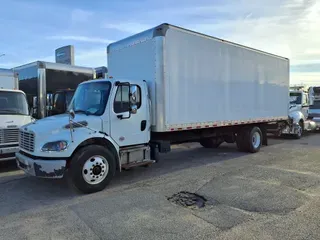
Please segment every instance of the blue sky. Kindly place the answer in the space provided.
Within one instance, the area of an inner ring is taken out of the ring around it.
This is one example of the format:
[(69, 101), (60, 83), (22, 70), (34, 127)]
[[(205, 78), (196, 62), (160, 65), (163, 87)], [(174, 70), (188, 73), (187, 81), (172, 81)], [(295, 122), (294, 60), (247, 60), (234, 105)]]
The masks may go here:
[(239, 0), (235, 1), (227, 0), (177, 0), (173, 1), (165, 0), (158, 1), (140, 0), (97, 0), (93, 1), (55, 0), (0, 0), (0, 28), (2, 32), (0, 40), (0, 52), (7, 55), (0, 57), (0, 67), (9, 68), (37, 60), (54, 61), (54, 50), (59, 47), (70, 44), (75, 46), (75, 64), (93, 67), (107, 65), (106, 54), (106, 44), (166, 22), (263, 50), (269, 52), (290, 58), (291, 66), (291, 83), (297, 83), (304, 82), (308, 84), (316, 83), (320, 84), (320, 0)]

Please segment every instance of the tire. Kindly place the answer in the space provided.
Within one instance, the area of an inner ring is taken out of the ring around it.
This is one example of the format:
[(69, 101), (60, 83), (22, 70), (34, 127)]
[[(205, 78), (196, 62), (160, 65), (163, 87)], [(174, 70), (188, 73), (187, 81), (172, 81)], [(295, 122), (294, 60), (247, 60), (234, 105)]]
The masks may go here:
[(294, 134), (294, 138), (296, 139), (300, 139), (301, 138), (303, 133), (304, 125), (303, 121), (299, 121), (299, 125), (301, 129), (297, 134)]
[(155, 160), (156, 163), (158, 163), (160, 159), (159, 149), (157, 145), (152, 145), (150, 149), (151, 153), (150, 154), (152, 160)]
[(201, 139), (200, 142), (201, 146), (203, 146), (205, 148), (217, 148), (224, 142), (219, 139), (213, 138), (204, 138), (206, 139)]
[(92, 145), (81, 148), (73, 157), (68, 171), (69, 182), (77, 189), (81, 192), (86, 194), (100, 191), (106, 188), (106, 187), (114, 176), (116, 171), (116, 159), (110, 151), (104, 147), (97, 145)]
[(237, 139), (236, 143), (239, 150), (245, 152), (254, 153), (259, 152), (262, 144), (263, 138), (262, 132), (260, 128), (256, 126), (252, 126), (254, 127), (246, 127), (240, 131), (237, 135)]
[(247, 151), (251, 153), (254, 153), (259, 152), (262, 144), (263, 139), (262, 139), (263, 137), (261, 129), (259, 127), (255, 126), (256, 127), (248, 128), (248, 130), (245, 134), (245, 140), (247, 147), (248, 145)]
[(224, 141), (227, 143), (231, 143), (229, 144), (235, 143), (236, 140), (234, 135), (226, 135), (225, 137), (224, 135)]

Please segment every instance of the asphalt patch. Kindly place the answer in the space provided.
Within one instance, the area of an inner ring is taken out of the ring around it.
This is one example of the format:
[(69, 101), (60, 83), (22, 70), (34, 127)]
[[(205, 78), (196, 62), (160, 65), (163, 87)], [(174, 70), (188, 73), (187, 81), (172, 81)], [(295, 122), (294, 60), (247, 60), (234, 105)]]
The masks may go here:
[(189, 208), (198, 209), (205, 207), (207, 200), (206, 198), (195, 193), (193, 193), (185, 191), (181, 191), (172, 195), (172, 196), (167, 198), (170, 202), (174, 203), (183, 207)]

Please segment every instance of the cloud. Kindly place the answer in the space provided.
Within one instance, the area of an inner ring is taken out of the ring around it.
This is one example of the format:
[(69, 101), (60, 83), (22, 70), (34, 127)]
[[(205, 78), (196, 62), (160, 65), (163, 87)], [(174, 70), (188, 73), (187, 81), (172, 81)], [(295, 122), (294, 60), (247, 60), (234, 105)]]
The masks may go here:
[(320, 70), (317, 72), (311, 72), (313, 73), (307, 72), (294, 72), (290, 74), (291, 83), (300, 84), (304, 83), (305, 84), (312, 86), (313, 85), (320, 85)]
[[(128, 2), (120, 2), (116, 4), (108, 3), (108, 7), (105, 11), (97, 4), (90, 6), (90, 12), (82, 3), (76, 9), (71, 5), (62, 2), (57, 5), (42, 2), (36, 7), (17, 1), (15, 6), (6, 9), (15, 9), (16, 15), (15, 19), (11, 19), (12, 14), (6, 10), (2, 14), (7, 17), (3, 25), (17, 27), (22, 31), (13, 31), (6, 34), (5, 44), (0, 45), (8, 54), (20, 53), (13, 57), (0, 58), (0, 66), (9, 66), (24, 59), (20, 56), (26, 56), (27, 60), (41, 52), (45, 55), (49, 55), (52, 47), (52, 60), (54, 56), (54, 50), (58, 44), (70, 41), (76, 47), (76, 64), (89, 66), (96, 65), (106, 65), (106, 59), (105, 46), (111, 42), (148, 29), (163, 23), (163, 19), (169, 23), (251, 47), (290, 58), (291, 68), (291, 81), (316, 81), (316, 77), (320, 82), (320, 75), (317, 71), (320, 61), (320, 0), (270, 0), (266, 1), (248, 0), (241, 0), (237, 1), (229, 0), (200, 0), (195, 1), (190, 0), (171, 2), (164, 0), (160, 2), (144, 1), (142, 5), (140, 1)], [(42, 16), (47, 16), (51, 11), (55, 17), (46, 19), (40, 24), (34, 12), (38, 12)], [(44, 41), (43, 37), (37, 35), (40, 29), (45, 39), (53, 41)], [(25, 39), (23, 43), (18, 39)], [(62, 28), (67, 30), (62, 33)], [(25, 8), (31, 11), (25, 12)]]
[(106, 47), (101, 47), (99, 48), (84, 49), (77, 51), (77, 53), (75, 55), (75, 65), (92, 67), (105, 66), (107, 66), (107, 60)]
[[(153, 8), (149, 11), (142, 14), (138, 11), (134, 15), (130, 15), (131, 21), (121, 21), (109, 22), (103, 25), (104, 28), (117, 30), (123, 32), (134, 34), (148, 29), (162, 23), (163, 15), (164, 14), (169, 23), (199, 32), (221, 38), (247, 46), (289, 58), (291, 66), (291, 81), (299, 81), (300, 77), (306, 80), (314, 81), (316, 77), (317, 71), (320, 72), (318, 63), (320, 62), (320, 1), (316, 0), (274, 0), (264, 1), (242, 0), (236, 2), (228, 0), (213, 4), (209, 2), (205, 3), (200, 0), (192, 6), (184, 3), (183, 7), (171, 5), (170, 8)], [(306, 74), (309, 70), (313, 75)]]
[(97, 43), (108, 44), (115, 41), (107, 39), (106, 39), (94, 37), (70, 35), (57, 35), (55, 36), (48, 36), (47, 39), (52, 40), (63, 40), (84, 42)]
[(103, 24), (103, 26), (101, 27), (108, 29), (112, 29), (120, 31), (134, 34), (148, 29), (153, 27), (153, 25), (146, 24), (142, 23), (134, 22), (121, 22), (119, 23), (109, 23)]
[[(0, 61), (0, 68), (2, 68), (11, 69), (11, 68), (20, 66), (26, 64), (31, 63), (37, 61), (54, 62), (54, 55), (50, 56), (46, 56), (34, 58), (21, 58), (21, 55), (19, 59), (20, 60), (7, 62), (1, 63)], [(1, 61), (1, 57), (0, 59)]]
[(92, 17), (94, 13), (91, 11), (84, 10), (80, 9), (75, 9), (73, 10), (72, 10), (71, 14), (71, 18), (72, 22), (86, 22)]

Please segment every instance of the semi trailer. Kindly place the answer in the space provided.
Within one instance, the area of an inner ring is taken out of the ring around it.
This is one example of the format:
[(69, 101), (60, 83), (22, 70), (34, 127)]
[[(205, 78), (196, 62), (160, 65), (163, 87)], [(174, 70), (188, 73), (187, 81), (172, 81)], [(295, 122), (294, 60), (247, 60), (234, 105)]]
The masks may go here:
[(262, 145), (267, 145), (267, 133), (271, 126), (281, 129), (288, 126), (294, 134), (297, 126), (292, 124), (288, 117), (289, 79), (289, 59), (282, 57), (168, 24), (163, 24), (156, 27), (108, 45), (108, 77), (104, 79), (88, 81), (79, 84), (66, 114), (46, 118), (24, 126), (20, 131), (20, 151), (16, 154), (18, 166), (28, 174), (42, 178), (60, 178), (67, 176), (75, 187), (85, 193), (100, 191), (106, 187), (116, 172), (138, 166), (147, 166), (160, 160), (160, 153), (169, 153), (172, 144), (188, 142), (199, 142), (204, 148), (216, 148), (224, 142), (235, 143), (240, 151), (255, 153), (259, 151)]
[(32, 116), (36, 119), (40, 119), (52, 115), (64, 113), (69, 103), (68, 101), (72, 98), (74, 90), (75, 90), (79, 83), (95, 78), (95, 68), (83, 67), (65, 64), (40, 61), (37, 61), (13, 68), (13, 71), (18, 74), (19, 80), (19, 89), (25, 92), (27, 97), (28, 103), (32, 110)]
[(15, 159), (15, 152), (19, 150), (18, 146), (19, 142), (18, 138), (19, 136), (19, 128), (24, 125), (33, 121), (29, 115), (29, 109), (26, 98), (24, 92), (18, 90), (18, 76), (12, 70), (6, 69), (0, 69), (0, 161), (6, 161)]

